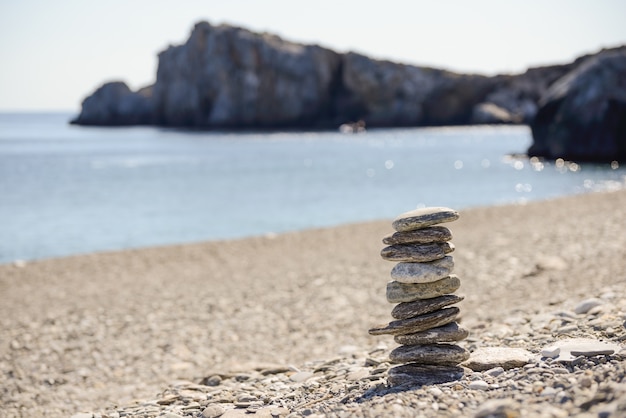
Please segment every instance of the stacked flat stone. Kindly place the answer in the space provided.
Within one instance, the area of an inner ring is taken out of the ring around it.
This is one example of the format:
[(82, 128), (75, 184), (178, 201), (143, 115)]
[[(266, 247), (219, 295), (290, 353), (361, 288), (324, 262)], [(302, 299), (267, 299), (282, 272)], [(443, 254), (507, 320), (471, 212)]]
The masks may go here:
[(397, 217), (392, 225), (396, 232), (384, 237), (383, 243), (389, 245), (380, 252), (383, 259), (398, 262), (391, 271), (392, 280), (387, 285), (386, 296), (389, 303), (397, 303), (390, 314), (395, 320), (387, 324), (370, 329), (369, 333), (373, 335), (391, 334), (400, 346), (390, 352), (390, 362), (403, 364), (390, 369), (388, 380), (391, 385), (410, 383), (419, 385), (442, 383), (460, 379), (463, 375), (463, 369), (457, 365), (469, 358), (469, 352), (454, 343), (466, 338), (469, 333), (456, 322), (460, 308), (453, 306), (464, 298), (453, 293), (460, 287), (460, 279), (453, 274), (454, 262), (450, 254), (455, 248), (450, 241), (452, 237), (449, 229), (438, 224), (454, 221), (459, 217), (458, 212), (444, 207), (430, 207), (407, 212)]

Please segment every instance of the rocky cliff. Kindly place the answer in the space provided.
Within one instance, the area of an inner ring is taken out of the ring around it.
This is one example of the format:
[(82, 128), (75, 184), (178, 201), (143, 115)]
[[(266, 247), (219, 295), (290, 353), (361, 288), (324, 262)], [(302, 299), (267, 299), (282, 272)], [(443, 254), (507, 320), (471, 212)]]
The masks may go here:
[(148, 87), (133, 93), (124, 82), (117, 81), (104, 84), (83, 101), (81, 114), (71, 123), (83, 125), (132, 125), (151, 124), (156, 122), (155, 112), (156, 108), (152, 95), (152, 87)]
[(531, 69), (523, 74), (488, 77), (377, 60), (355, 53), (341, 54), (319, 46), (292, 43), (270, 34), (258, 33), (226, 25), (215, 26), (205, 22), (197, 23), (185, 44), (171, 47), (160, 53), (155, 85), (134, 93), (122, 82), (106, 83), (83, 101), (81, 113), (72, 123), (88, 125), (112, 125), (151, 124), (165, 126), (201, 128), (334, 128), (342, 124), (362, 120), (368, 126), (421, 126), (490, 123), (530, 123), (536, 114), (539, 101), (552, 83), (572, 70), (576, 63)]
[(315, 46), (294, 44), (268, 34), (256, 34), (243, 29), (227, 26), (214, 27), (205, 22), (196, 25), (189, 39), (184, 45), (171, 47), (160, 54), (156, 82), (153, 90), (158, 124), (173, 126), (214, 127), (261, 127), (314, 125), (333, 116), (333, 90), (341, 60), (340, 55), (330, 50)]
[(531, 155), (553, 159), (558, 158), (581, 161), (626, 161), (626, 48), (606, 51), (588, 59), (551, 85), (540, 101), (540, 108), (531, 125), (534, 141), (528, 152)]

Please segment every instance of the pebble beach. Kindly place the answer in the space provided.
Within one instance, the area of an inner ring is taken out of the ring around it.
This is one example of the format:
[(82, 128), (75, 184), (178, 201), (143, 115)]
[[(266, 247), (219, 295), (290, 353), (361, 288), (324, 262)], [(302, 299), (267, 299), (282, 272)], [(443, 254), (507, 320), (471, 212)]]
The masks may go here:
[(391, 219), (244, 239), (102, 253), (0, 265), (0, 417), (35, 417), (111, 418), (134, 417), (372, 417), (377, 416), (422, 417), (458, 416), (481, 417), (626, 417), (626, 191), (584, 194), (523, 204), (459, 210), (460, 218), (449, 225), (454, 245), (455, 274), (462, 278), (459, 323), (470, 335), (458, 344), (470, 353), (460, 380), (424, 386), (388, 384), (389, 354), (397, 345), (392, 337), (368, 335), (371, 326), (388, 322), (392, 306), (384, 299), (391, 264), (381, 259), (382, 238), (391, 232)]

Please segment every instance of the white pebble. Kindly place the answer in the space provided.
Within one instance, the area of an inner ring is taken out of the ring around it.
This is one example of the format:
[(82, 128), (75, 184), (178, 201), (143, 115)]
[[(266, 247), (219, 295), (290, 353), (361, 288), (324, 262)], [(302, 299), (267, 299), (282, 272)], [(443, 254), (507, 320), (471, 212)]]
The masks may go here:
[(493, 377), (496, 377), (504, 373), (504, 369), (501, 367), (495, 367), (491, 369), (484, 372), (486, 374)]
[(294, 382), (303, 382), (310, 378), (314, 375), (314, 373), (305, 371), (301, 371), (294, 374), (290, 376), (290, 380)]
[(547, 358), (555, 358), (559, 356), (560, 352), (561, 351), (559, 347), (552, 345), (553, 346), (548, 346), (543, 348), (541, 351), (541, 356)]
[(550, 396), (554, 396), (557, 394), (558, 390), (552, 387), (547, 387), (541, 392), (541, 396), (546, 396), (546, 397)]
[(489, 388), (489, 384), (486, 382), (482, 380), (478, 380), (470, 383), (468, 387), (473, 390), (486, 390)]
[(428, 390), (430, 394), (431, 394), (435, 397), (439, 397), (443, 395), (443, 391), (440, 389), (436, 387), (433, 387)]

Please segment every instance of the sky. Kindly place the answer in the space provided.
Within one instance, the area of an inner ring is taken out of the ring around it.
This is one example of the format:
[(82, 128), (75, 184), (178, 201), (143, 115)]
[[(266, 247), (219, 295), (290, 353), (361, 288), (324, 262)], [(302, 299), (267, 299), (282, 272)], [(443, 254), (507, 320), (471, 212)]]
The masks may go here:
[(626, 0), (526, 0), (522, 1), (490, 0), (384, 0), (317, 0), (311, 3), (292, 0), (112, 0), (101, 1), (69, 0), (0, 0), (0, 111), (79, 111), (82, 100), (106, 81), (122, 80), (135, 89), (154, 83), (158, 61), (157, 54), (169, 46), (184, 43), (196, 21), (206, 20), (213, 24), (227, 23), (258, 31), (270, 32), (292, 41), (318, 44), (341, 52), (354, 51), (376, 58), (465, 72), (488, 74), (523, 72), (528, 67), (569, 62), (578, 56), (626, 43)]

